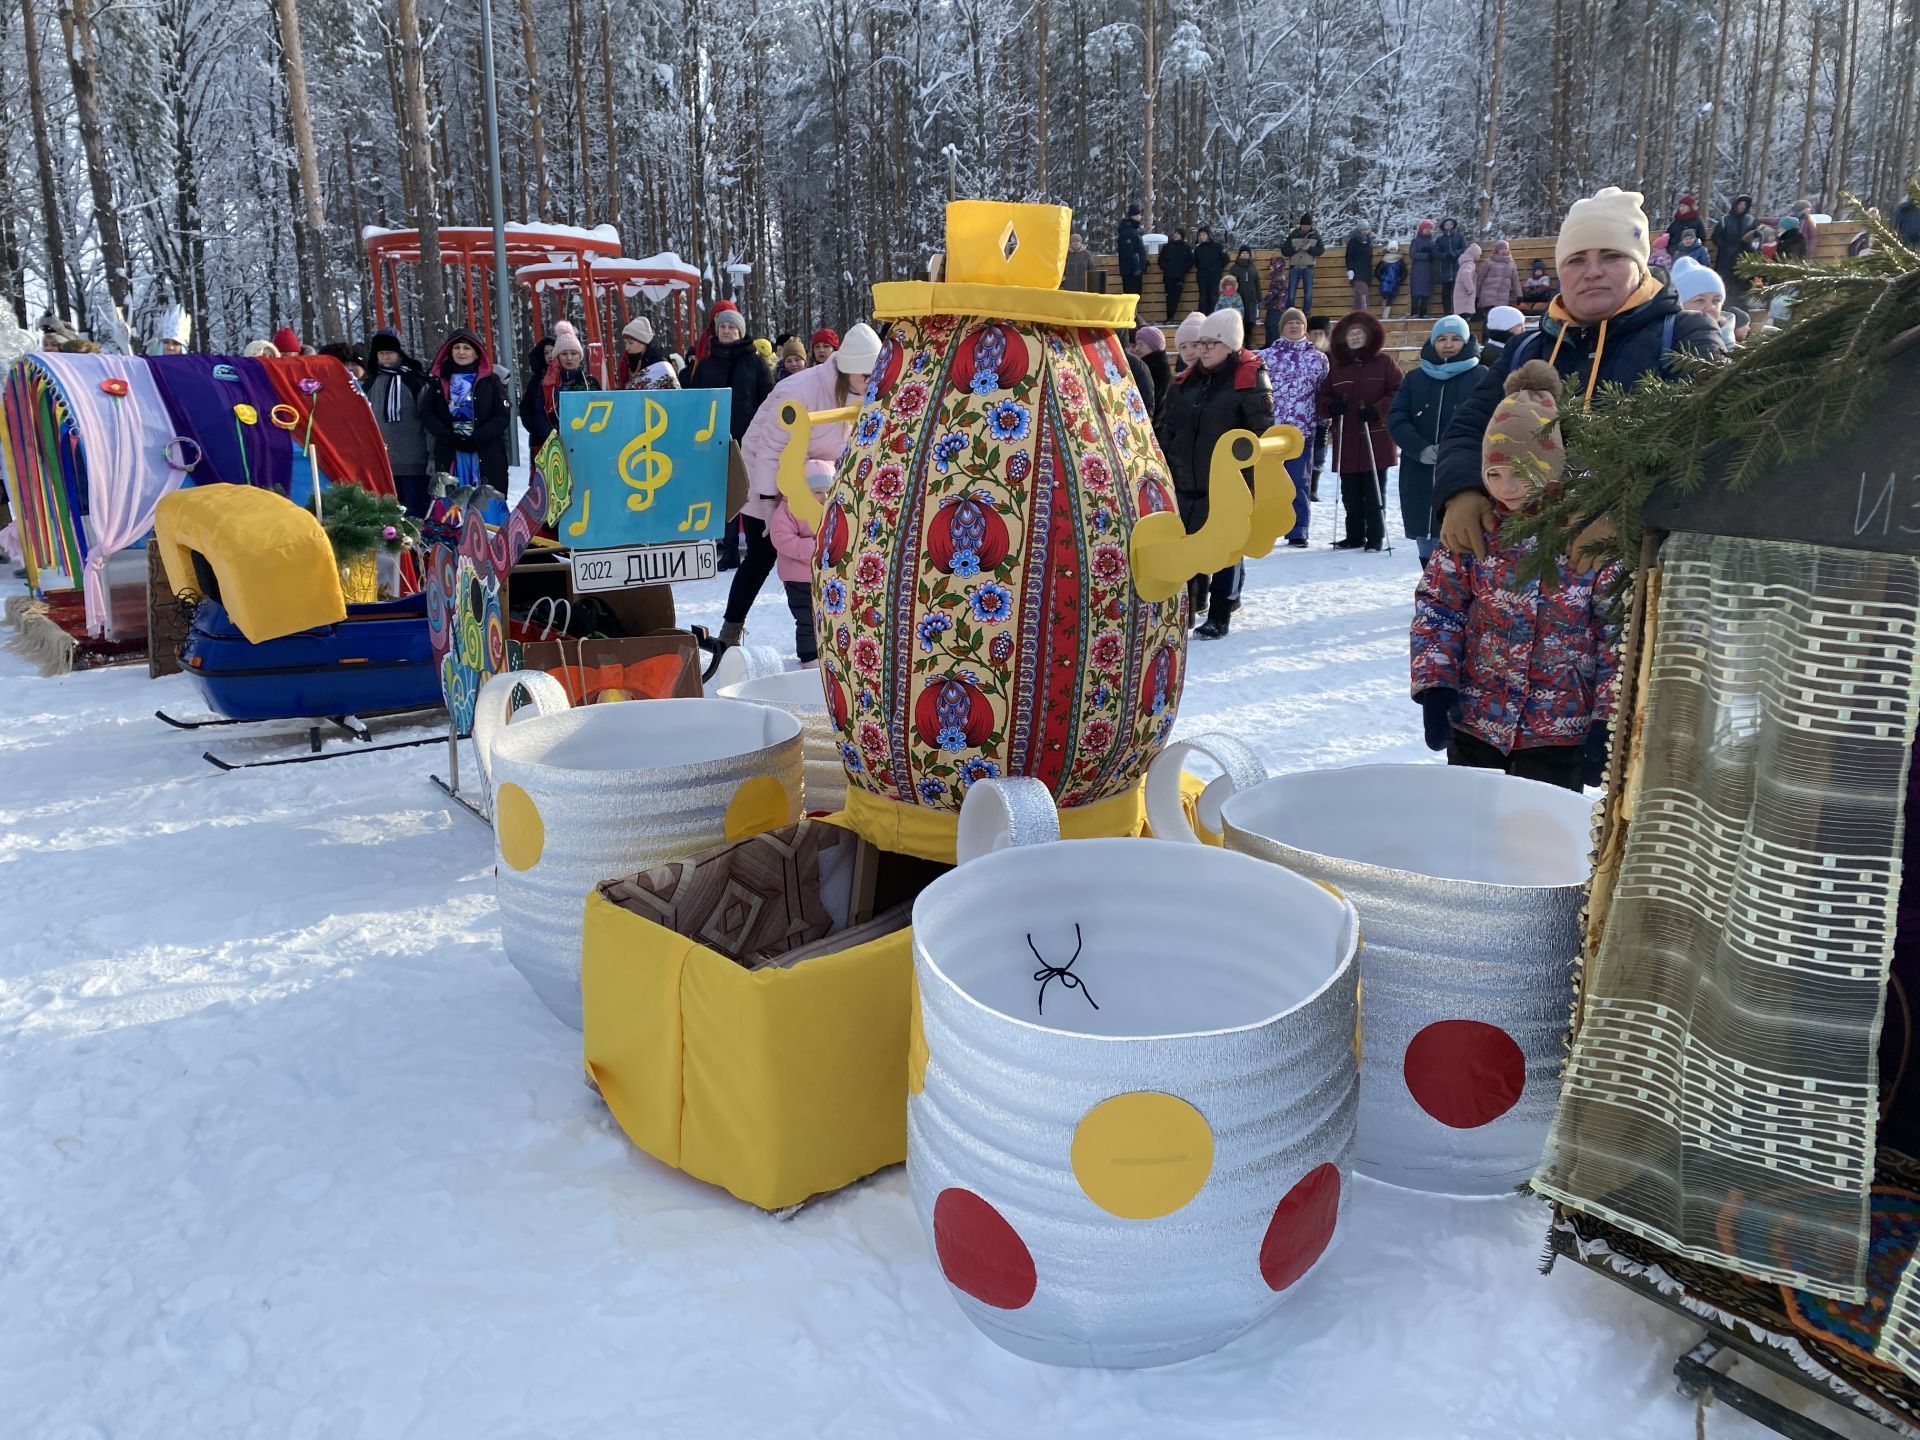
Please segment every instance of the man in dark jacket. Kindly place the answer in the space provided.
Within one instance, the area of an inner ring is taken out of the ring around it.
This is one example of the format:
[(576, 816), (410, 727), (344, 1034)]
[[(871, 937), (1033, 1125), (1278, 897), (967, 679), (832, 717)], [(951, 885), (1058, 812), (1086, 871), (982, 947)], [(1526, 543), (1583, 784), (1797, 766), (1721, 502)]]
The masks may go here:
[(425, 519), (431, 500), (432, 439), (423, 423), (420, 396), (428, 381), (424, 369), (407, 353), (396, 331), (381, 328), (374, 333), (367, 346), (368, 378), (363, 386), (386, 447), (398, 497), (408, 514)]
[[(1190, 534), (1206, 525), (1210, 509), (1209, 484), (1214, 447), (1229, 430), (1246, 429), (1259, 436), (1273, 423), (1272, 385), (1262, 359), (1243, 348), (1244, 324), (1238, 311), (1224, 310), (1209, 314), (1202, 326), (1199, 361), (1175, 380), (1163, 412), (1161, 432), (1182, 523)], [(1231, 566), (1209, 577), (1197, 577), (1189, 589), (1195, 611), (1205, 601), (1208, 616), (1194, 631), (1199, 639), (1221, 638), (1228, 633), (1236, 568)]]
[(1911, 247), (1920, 247), (1920, 206), (1910, 195), (1902, 199), (1894, 212), (1893, 221), (1896, 232), (1903, 243)]
[(1118, 226), (1116, 246), (1118, 266), (1124, 292), (1138, 295), (1142, 292), (1146, 261), (1146, 253), (1143, 239), (1142, 208), (1138, 203), (1130, 206)]
[(1193, 250), (1187, 240), (1185, 229), (1176, 227), (1158, 255), (1158, 264), (1163, 274), (1166, 315), (1170, 318), (1179, 316), (1181, 309), (1180, 302), (1187, 276), (1193, 266)]
[(1227, 266), (1227, 255), (1223, 246), (1213, 239), (1209, 228), (1201, 225), (1196, 232), (1197, 243), (1193, 252), (1193, 260), (1198, 290), (1198, 310), (1204, 314), (1211, 314), (1218, 302), (1221, 278)]
[(1284, 240), (1281, 249), (1288, 262), (1289, 272), (1286, 295), (1286, 306), (1299, 308), (1304, 312), (1312, 312), (1314, 263), (1324, 252), (1324, 242), (1314, 226), (1312, 214), (1302, 214), (1296, 227)]
[(1369, 287), (1374, 274), (1373, 233), (1370, 224), (1363, 220), (1356, 225), (1345, 243), (1345, 265), (1348, 281), (1351, 285), (1355, 310), (1369, 311)]
[(1547, 359), (1569, 382), (1566, 402), (1587, 404), (1602, 383), (1629, 388), (1646, 374), (1663, 370), (1668, 353), (1683, 353), (1713, 359), (1726, 353), (1719, 328), (1706, 315), (1682, 310), (1671, 290), (1649, 271), (1649, 226), (1640, 194), (1609, 186), (1572, 206), (1557, 238), (1556, 259), (1562, 290), (1535, 333), (1514, 344), (1490, 367), (1448, 426), (1441, 443), (1434, 485), (1434, 506), (1442, 515), (1441, 542), (1450, 550), (1486, 558), (1486, 531), (1493, 522), (1494, 508), (1483, 486), (1480, 469), (1482, 441), (1510, 371), (1531, 358)]
[(1742, 195), (1737, 197), (1727, 215), (1722, 218), (1713, 232), (1713, 268), (1721, 275), (1730, 296), (1743, 295), (1749, 284), (1738, 276), (1736, 270), (1739, 259), (1750, 251), (1749, 238), (1758, 227), (1758, 219), (1753, 213), (1751, 196)]
[(1433, 239), (1433, 263), (1434, 277), (1441, 295), (1443, 312), (1451, 308), (1452, 298), (1460, 262), (1468, 242), (1456, 218), (1448, 217), (1442, 219), (1439, 231)]

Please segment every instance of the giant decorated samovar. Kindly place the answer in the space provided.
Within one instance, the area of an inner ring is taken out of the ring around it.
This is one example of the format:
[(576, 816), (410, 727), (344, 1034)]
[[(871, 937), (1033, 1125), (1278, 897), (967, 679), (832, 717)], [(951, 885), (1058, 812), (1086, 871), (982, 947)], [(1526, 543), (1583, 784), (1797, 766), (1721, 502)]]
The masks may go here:
[(874, 317), (891, 323), (861, 406), (828, 414), (855, 424), (824, 503), (808, 491), (800, 466), (810, 417), (790, 402), (780, 416), (790, 433), (780, 484), (791, 508), (816, 529), (814, 599), (823, 685), (848, 775), (848, 820), (882, 849), (951, 861), (957, 816), (968, 787), (982, 779), (1016, 775), (1042, 780), (1058, 801), (1065, 836), (1126, 835), (1141, 829), (1145, 770), (1172, 730), (1185, 674), (1188, 579), (1267, 552), (1292, 515), (1292, 486), (1283, 465), (1303, 444), (1292, 427), (1229, 432), (1211, 458), (1209, 522), (1192, 536), (1179, 523), (1171, 478), (1117, 331), (1133, 324), (1136, 297), (1059, 291), (1072, 212), (1058, 206), (961, 201), (947, 207), (948, 252), (927, 281), (876, 285)]

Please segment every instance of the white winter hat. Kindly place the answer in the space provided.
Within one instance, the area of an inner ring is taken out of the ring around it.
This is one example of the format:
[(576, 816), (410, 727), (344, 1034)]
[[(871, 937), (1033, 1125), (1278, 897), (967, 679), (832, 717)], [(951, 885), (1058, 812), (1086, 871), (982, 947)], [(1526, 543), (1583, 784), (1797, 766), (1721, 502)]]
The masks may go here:
[(1176, 330), (1175, 341), (1176, 347), (1196, 343), (1202, 338), (1202, 331), (1207, 318), (1203, 313), (1196, 311), (1188, 314), (1181, 322)]
[(1494, 307), (1489, 311), (1486, 323), (1488, 334), (1508, 334), (1525, 325), (1525, 315), (1515, 307), (1508, 305)]
[(584, 356), (585, 350), (573, 325), (564, 319), (556, 322), (552, 334), (553, 343), (552, 354), (557, 359), (560, 355), (570, 352)]
[(878, 335), (870, 326), (862, 322), (853, 325), (846, 333), (834, 357), (834, 363), (842, 374), (869, 374), (878, 359), (881, 347)]
[(1671, 276), (1673, 288), (1682, 304), (1705, 294), (1715, 294), (1724, 299), (1726, 292), (1724, 280), (1716, 271), (1686, 256), (1682, 256), (1674, 265)]
[(1199, 339), (1205, 341), (1217, 341), (1235, 350), (1241, 348), (1245, 337), (1243, 319), (1238, 309), (1220, 309), (1206, 317), (1200, 329)]
[(1634, 257), (1644, 271), (1650, 258), (1649, 222), (1643, 208), (1643, 194), (1610, 186), (1573, 203), (1558, 234), (1555, 252), (1555, 269), (1563, 268), (1572, 255), (1591, 249), (1616, 251)]
[(655, 337), (655, 329), (650, 320), (644, 316), (640, 316), (628, 323), (622, 331), (623, 337), (632, 339), (645, 346), (651, 343)]
[(171, 341), (184, 346), (190, 343), (192, 332), (192, 317), (182, 306), (172, 305), (161, 313), (156, 328), (156, 338), (162, 341)]

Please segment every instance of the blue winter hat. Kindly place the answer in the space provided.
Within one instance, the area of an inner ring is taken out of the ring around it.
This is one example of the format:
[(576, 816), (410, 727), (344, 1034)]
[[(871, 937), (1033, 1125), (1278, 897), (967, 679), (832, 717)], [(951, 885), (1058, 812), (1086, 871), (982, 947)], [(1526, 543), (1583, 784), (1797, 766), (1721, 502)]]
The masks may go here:
[(1471, 338), (1467, 321), (1459, 315), (1449, 315), (1438, 320), (1434, 325), (1430, 334), (1430, 340), (1436, 340), (1444, 335), (1453, 335), (1464, 341)]

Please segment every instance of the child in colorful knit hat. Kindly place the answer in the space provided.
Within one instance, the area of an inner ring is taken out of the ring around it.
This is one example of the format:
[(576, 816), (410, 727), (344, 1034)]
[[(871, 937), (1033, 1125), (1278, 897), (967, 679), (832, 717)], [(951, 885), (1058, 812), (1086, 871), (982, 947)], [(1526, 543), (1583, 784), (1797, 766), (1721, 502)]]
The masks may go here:
[(1562, 484), (1566, 465), (1559, 424), (1561, 378), (1549, 363), (1535, 359), (1513, 370), (1483, 439), (1481, 475), (1501, 528), (1489, 537), (1487, 559), (1442, 548), (1433, 553), (1418, 587), (1411, 639), (1412, 698), (1422, 707), (1426, 745), (1447, 752), (1448, 763), (1496, 770), (1573, 789), (1600, 784), (1606, 764), (1617, 657), (1617, 626), (1607, 617), (1608, 601), (1622, 574), (1617, 563), (1584, 571), (1563, 555), (1556, 584), (1548, 589), (1519, 575), (1537, 542), (1509, 538), (1507, 520)]

